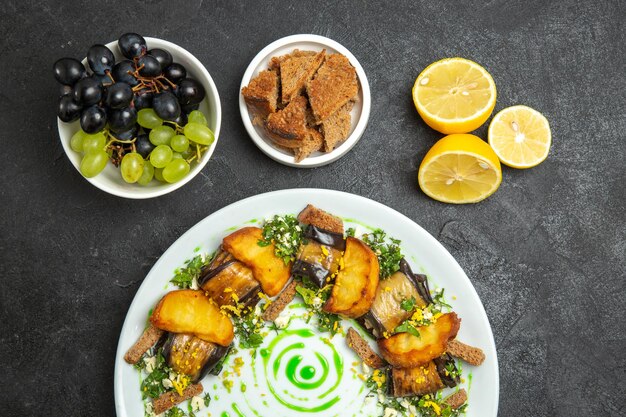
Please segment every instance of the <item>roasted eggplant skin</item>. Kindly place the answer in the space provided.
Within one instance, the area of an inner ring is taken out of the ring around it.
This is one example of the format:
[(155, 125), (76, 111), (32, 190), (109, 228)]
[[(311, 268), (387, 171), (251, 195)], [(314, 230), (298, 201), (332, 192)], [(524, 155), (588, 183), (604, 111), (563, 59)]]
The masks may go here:
[(388, 278), (380, 282), (371, 308), (361, 321), (364, 326), (376, 337), (379, 338), (386, 334), (392, 334), (401, 323), (412, 315), (413, 311), (406, 311), (400, 307), (403, 300), (414, 298), (416, 307), (423, 308), (432, 303), (432, 298), (428, 287), (427, 276), (419, 274), (414, 274), (404, 257), (400, 262), (400, 269)]
[(446, 350), (448, 341), (455, 338), (459, 330), (461, 321), (455, 312), (443, 314), (436, 322), (426, 326), (417, 327), (420, 337), (407, 333), (397, 333), (387, 338), (378, 339), (378, 344), (381, 354), (385, 360), (395, 367), (408, 368), (423, 365), (444, 354)]
[(184, 334), (168, 333), (162, 352), (168, 366), (176, 372), (189, 376), (193, 383), (197, 382), (213, 369), (228, 352), (231, 346), (224, 347), (198, 338), (190, 334)]
[[(440, 358), (435, 358), (433, 361), (437, 369), (437, 371), (442, 381), (447, 387), (451, 388), (457, 386), (460, 382), (460, 377), (458, 374), (455, 361), (453, 357), (448, 353), (446, 353), (439, 357)], [(445, 368), (450, 367), (456, 372), (454, 374), (450, 374), (450, 372)]]
[(300, 248), (297, 259), (292, 266), (292, 275), (295, 276), (307, 277), (320, 288), (327, 284), (332, 276), (338, 271), (340, 259), (345, 248), (345, 242), (343, 234), (332, 232), (310, 225), (305, 229), (304, 236), (306, 242)]
[(261, 289), (259, 282), (253, 276), (252, 270), (237, 260), (230, 254), (222, 249), (216, 255), (209, 265), (203, 269), (198, 280), (199, 286), (204, 290), (206, 295), (213, 299), (220, 307), (224, 305), (236, 306), (241, 303), (246, 307), (254, 307), (258, 302)]
[(389, 385), (389, 394), (394, 397), (417, 396), (434, 393), (445, 387), (435, 364), (431, 361), (424, 365), (410, 368), (391, 368), (388, 375)]

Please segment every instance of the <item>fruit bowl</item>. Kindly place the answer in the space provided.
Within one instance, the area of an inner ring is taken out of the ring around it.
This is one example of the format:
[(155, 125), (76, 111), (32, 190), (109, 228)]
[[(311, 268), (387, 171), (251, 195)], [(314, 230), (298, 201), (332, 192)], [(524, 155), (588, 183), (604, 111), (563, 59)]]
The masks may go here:
[[(108, 162), (106, 167), (100, 174), (94, 177), (85, 179), (98, 188), (108, 193), (121, 197), (133, 199), (143, 199), (157, 197), (173, 191), (185, 185), (203, 169), (209, 160), (216, 146), (218, 140), (221, 122), (221, 107), (218, 91), (208, 71), (197, 58), (181, 47), (168, 41), (155, 38), (145, 37), (148, 49), (157, 48), (165, 49), (171, 53), (174, 61), (185, 66), (189, 75), (199, 81), (203, 86), (206, 92), (206, 97), (200, 104), (199, 110), (205, 115), (209, 128), (213, 131), (215, 139), (198, 162), (192, 165), (189, 173), (180, 181), (170, 184), (153, 181), (146, 186), (126, 183), (120, 175), (119, 168)], [(71, 136), (81, 128), (78, 121), (66, 123), (58, 119), (58, 129), (61, 142), (66, 154), (76, 170), (80, 173), (81, 155), (70, 148)], [(123, 58), (118, 48), (118, 42), (114, 41), (105, 45), (115, 54), (116, 61)], [(82, 62), (87, 68), (87, 62), (86, 58)]]

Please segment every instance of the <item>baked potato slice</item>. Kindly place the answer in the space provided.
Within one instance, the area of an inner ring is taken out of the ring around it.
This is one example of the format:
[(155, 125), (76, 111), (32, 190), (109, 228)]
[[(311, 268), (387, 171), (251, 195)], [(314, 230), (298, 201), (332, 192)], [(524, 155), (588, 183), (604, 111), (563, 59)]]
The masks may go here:
[(151, 323), (156, 327), (162, 330), (174, 333), (185, 333), (192, 334), (205, 341), (227, 346), (233, 341), (234, 331), (232, 323), (215, 302), (206, 296), (202, 290), (187, 290), (170, 291), (159, 301), (150, 318)]
[(262, 229), (255, 227), (244, 227), (225, 237), (223, 241), (223, 248), (232, 255), (251, 269), (256, 280), (260, 283), (264, 293), (271, 297), (277, 295), (282, 289), (290, 278), (290, 264), (287, 264), (281, 259), (275, 255), (275, 247), (274, 242), (267, 246), (259, 246), (258, 241), (263, 240)]
[(376, 255), (363, 241), (349, 236), (346, 241), (346, 248), (340, 265), (342, 265), (338, 273), (329, 298), (322, 309), (327, 312), (338, 314), (351, 318), (358, 318), (367, 312), (371, 306), (375, 295), (379, 280), (379, 263)]
[(383, 338), (378, 340), (378, 344), (381, 354), (385, 360), (395, 367), (405, 368), (414, 367), (425, 364), (434, 359), (444, 354), (446, 350), (448, 341), (455, 338), (460, 327), (460, 320), (454, 312), (444, 314), (440, 317), (432, 325), (417, 327), (420, 337), (407, 333), (397, 333), (388, 338)]

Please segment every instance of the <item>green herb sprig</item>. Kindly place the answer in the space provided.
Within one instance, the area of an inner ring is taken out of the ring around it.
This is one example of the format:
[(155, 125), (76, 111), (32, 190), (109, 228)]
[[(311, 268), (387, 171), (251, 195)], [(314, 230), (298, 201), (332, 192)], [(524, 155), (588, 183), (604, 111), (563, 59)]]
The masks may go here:
[(376, 229), (370, 233), (363, 235), (362, 239), (374, 252), (377, 256), (379, 261), (380, 275), (381, 280), (387, 278), (400, 269), (400, 261), (404, 256), (401, 251), (400, 245), (401, 241), (390, 237), (387, 240), (387, 233), (380, 229)]
[(258, 245), (264, 247), (274, 243), (276, 256), (282, 259), (287, 264), (295, 259), (300, 246), (303, 241), (303, 230), (295, 216), (291, 215), (280, 216), (276, 215), (263, 225), (263, 239), (258, 241)]

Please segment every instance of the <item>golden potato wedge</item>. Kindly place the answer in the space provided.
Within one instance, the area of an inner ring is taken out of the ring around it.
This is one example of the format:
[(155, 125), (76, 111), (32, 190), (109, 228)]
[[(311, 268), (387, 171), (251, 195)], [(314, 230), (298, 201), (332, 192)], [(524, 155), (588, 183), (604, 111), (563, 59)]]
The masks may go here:
[(322, 309), (327, 312), (338, 314), (351, 318), (357, 318), (366, 313), (372, 305), (379, 279), (379, 265), (377, 257), (371, 249), (362, 241), (349, 236), (346, 241), (346, 247), (342, 261), (343, 266), (338, 273), (329, 298)]
[(388, 338), (383, 338), (378, 340), (378, 344), (381, 354), (385, 360), (395, 367), (405, 368), (414, 367), (425, 364), (434, 359), (440, 356), (445, 352), (449, 340), (455, 338), (460, 326), (460, 320), (455, 313), (446, 313), (437, 319), (435, 323), (428, 326), (424, 326), (417, 328), (421, 336), (415, 336), (408, 333), (398, 333)]
[(192, 334), (203, 340), (224, 346), (228, 346), (232, 342), (234, 335), (234, 331), (232, 323), (228, 317), (222, 313), (218, 305), (200, 290), (177, 290), (168, 293), (159, 301), (150, 318), (150, 322), (159, 329), (175, 333), (187, 333)]
[(251, 269), (256, 280), (260, 283), (264, 293), (271, 297), (277, 295), (282, 289), (290, 278), (290, 268), (291, 264), (287, 264), (281, 259), (275, 255), (275, 246), (273, 243), (267, 246), (259, 246), (258, 242), (263, 239), (262, 230), (256, 227), (244, 227), (225, 237), (223, 241), (223, 248), (232, 255)]

